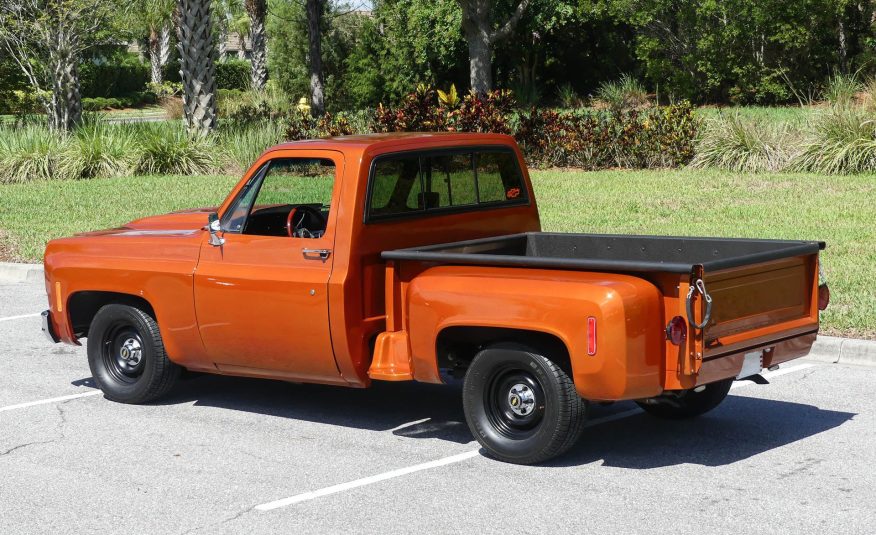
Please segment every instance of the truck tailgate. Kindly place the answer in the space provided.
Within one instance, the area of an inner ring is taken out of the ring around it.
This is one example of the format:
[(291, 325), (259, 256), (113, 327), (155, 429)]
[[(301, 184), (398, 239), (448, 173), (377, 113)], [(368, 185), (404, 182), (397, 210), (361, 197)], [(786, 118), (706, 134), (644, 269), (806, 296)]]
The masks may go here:
[(748, 266), (743, 266), (704, 274), (704, 280), (713, 302), (710, 320), (704, 331), (705, 360), (746, 348), (764, 344), (784, 338), (817, 331), (818, 327), (817, 292), (817, 255), (804, 255)]

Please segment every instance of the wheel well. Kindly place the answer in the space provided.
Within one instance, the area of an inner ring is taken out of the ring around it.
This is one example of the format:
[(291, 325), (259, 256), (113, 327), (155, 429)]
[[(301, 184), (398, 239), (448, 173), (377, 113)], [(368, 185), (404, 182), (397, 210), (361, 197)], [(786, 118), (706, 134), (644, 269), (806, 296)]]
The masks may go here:
[(438, 368), (451, 370), (454, 375), (462, 375), (477, 353), (486, 347), (499, 344), (513, 344), (533, 351), (551, 360), (571, 377), (572, 373), (570, 354), (564, 342), (557, 336), (547, 333), (522, 329), (464, 326), (466, 327), (449, 327), (439, 333), (436, 344)]
[(139, 296), (114, 292), (96, 291), (82, 291), (72, 294), (68, 300), (68, 309), (73, 333), (77, 338), (87, 336), (90, 325), (98, 310), (102, 307), (109, 304), (121, 304), (135, 307), (145, 312), (155, 319), (154, 310), (148, 301)]

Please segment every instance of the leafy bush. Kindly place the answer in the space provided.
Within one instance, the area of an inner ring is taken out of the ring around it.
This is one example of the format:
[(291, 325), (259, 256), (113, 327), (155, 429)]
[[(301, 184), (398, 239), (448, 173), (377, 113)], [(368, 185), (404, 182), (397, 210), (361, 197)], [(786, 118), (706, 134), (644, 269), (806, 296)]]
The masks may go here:
[(803, 145), (800, 153), (791, 164), (792, 170), (807, 171), (829, 174), (846, 174), (876, 171), (876, 117), (860, 109), (850, 109), (834, 108), (823, 113), (816, 118), (811, 126), (811, 131)]
[(14, 90), (12, 91), (0, 92), (0, 113), (16, 115), (23, 115), (43, 112), (44, 108), (40, 102), (38, 96), (35, 92), (27, 90)]
[(737, 113), (730, 115), (723, 114), (707, 122), (703, 132), (697, 143), (694, 157), (690, 165), (697, 168), (713, 167), (738, 172), (751, 172), (778, 171), (787, 167), (792, 156), (790, 147), (797, 146), (786, 125), (776, 124), (766, 124), (760, 121), (745, 120)]
[(0, 128), (0, 183), (11, 183), (63, 178), (59, 172), (63, 152), (68, 140), (50, 131), (43, 126), (29, 126), (22, 128)]
[(129, 175), (138, 158), (136, 145), (131, 127), (124, 125), (111, 125), (105, 122), (98, 116), (89, 118), (78, 128), (65, 146), (59, 167), (60, 175), (67, 178), (102, 178)]
[(482, 98), (471, 92), (458, 102), (458, 106), (451, 106), (441, 102), (433, 89), (421, 84), (415, 92), (408, 94), (396, 108), (379, 105), (375, 112), (374, 119), (376, 129), (383, 132), (396, 131), (449, 131), (510, 133), (509, 118), (516, 104), (511, 93), (506, 90), (494, 91)]
[(647, 92), (640, 82), (628, 75), (623, 75), (619, 80), (605, 82), (600, 85), (596, 92), (596, 102), (613, 111), (617, 112), (640, 109), (647, 106), (649, 103)]
[(146, 84), (149, 79), (149, 67), (134, 56), (99, 64), (92, 62), (83, 62), (80, 66), (79, 72), (80, 78), (80, 89), (83, 97), (124, 97), (133, 93), (144, 91)]
[(216, 83), (218, 89), (227, 89), (246, 90), (251, 87), (251, 65), (249, 61), (237, 59), (230, 59), (224, 62), (220, 62), (216, 63)]
[(170, 124), (152, 123), (144, 125), (139, 131), (137, 137), (138, 152), (139, 156), (134, 171), (139, 174), (197, 174), (209, 172), (214, 166), (213, 154), (214, 150), (212, 138), (193, 137), (187, 134), (180, 125)]
[(700, 124), (688, 102), (676, 105), (629, 112), (588, 111), (576, 113), (534, 109), (520, 117), (518, 126), (514, 135), (532, 165), (561, 166), (573, 166), (588, 169), (597, 169), (614, 167), (633, 168), (672, 167), (687, 164), (693, 156), (694, 144)]
[(578, 108), (583, 106), (583, 101), (574, 89), (571, 83), (565, 83), (558, 88), (557, 95), (558, 100), (561, 106), (565, 108)]

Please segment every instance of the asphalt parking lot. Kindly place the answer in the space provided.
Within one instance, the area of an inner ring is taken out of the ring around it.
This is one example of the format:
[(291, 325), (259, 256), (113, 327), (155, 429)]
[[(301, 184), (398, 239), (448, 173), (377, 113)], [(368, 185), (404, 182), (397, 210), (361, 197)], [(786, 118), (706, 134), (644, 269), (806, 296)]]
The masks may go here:
[(567, 455), (544, 466), (526, 467), (503, 464), (482, 456), (464, 422), (458, 386), (380, 383), (367, 391), (210, 376), (187, 378), (163, 401), (142, 407), (107, 402), (93, 387), (83, 348), (51, 344), (40, 334), (38, 313), (46, 307), (41, 283), (0, 284), (0, 534), (47, 533), (479, 533), (876, 533), (876, 368), (796, 361), (770, 374), (770, 386), (738, 381), (725, 404), (697, 421), (665, 422), (648, 417), (629, 403), (592, 407), (590, 425), (580, 443)]

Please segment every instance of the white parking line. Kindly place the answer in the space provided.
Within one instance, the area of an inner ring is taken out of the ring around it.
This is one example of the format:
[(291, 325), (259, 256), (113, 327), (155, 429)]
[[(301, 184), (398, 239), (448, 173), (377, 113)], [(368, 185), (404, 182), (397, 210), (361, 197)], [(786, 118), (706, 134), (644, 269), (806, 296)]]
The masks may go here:
[[(800, 364), (773, 371), (768, 371), (761, 374), (764, 378), (768, 379), (780, 376), (816, 366), (815, 364)], [(756, 384), (754, 382), (745, 380), (745, 381), (736, 382), (731, 386), (731, 390), (752, 384)]]
[(9, 321), (20, 319), (40, 316), (40, 313), (36, 313), (32, 314), (29, 314), (21, 315), (6, 317), (0, 317), (0, 322)]
[[(259, 511), (269, 511), (352, 489), (421, 471), (464, 461), (479, 456), (479, 449), (466, 452), (409, 467), (402, 468), (340, 484), (335, 485), (258, 505), (253, 508)], [(588, 421), (585, 427), (591, 427), (633, 416), (642, 413), (641, 409), (635, 408)], [(767, 379), (814, 367), (814, 364), (801, 364), (762, 374)], [(755, 383), (748, 381), (734, 383), (730, 388), (733, 389)], [(394, 429), (398, 429), (428, 420), (424, 419), (404, 424)]]
[(337, 493), (416, 472), (463, 461), (479, 455), (479, 450), (473, 450), (467, 452), (424, 463), (387, 472), (305, 493), (263, 504), (257, 505), (255, 509), (261, 511), (268, 511), (324, 496)]
[(4, 407), (0, 407), (0, 412), (8, 411), (40, 405), (53, 403), (91, 396), (97, 395), (103, 392), (100, 390), (90, 390), (90, 391), (82, 393), (46, 399), (18, 404)]

